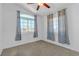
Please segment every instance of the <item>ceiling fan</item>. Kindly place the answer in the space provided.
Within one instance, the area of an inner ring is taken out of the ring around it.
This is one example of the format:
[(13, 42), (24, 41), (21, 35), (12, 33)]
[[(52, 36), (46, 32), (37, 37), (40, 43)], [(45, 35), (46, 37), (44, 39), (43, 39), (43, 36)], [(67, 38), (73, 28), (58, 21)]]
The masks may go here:
[[(42, 6), (46, 6), (44, 7), (49, 8), (51, 7), (46, 3), (38, 3), (36, 10), (40, 10), (38, 9)], [(33, 3), (26, 3), (29, 4), (35, 4)]]

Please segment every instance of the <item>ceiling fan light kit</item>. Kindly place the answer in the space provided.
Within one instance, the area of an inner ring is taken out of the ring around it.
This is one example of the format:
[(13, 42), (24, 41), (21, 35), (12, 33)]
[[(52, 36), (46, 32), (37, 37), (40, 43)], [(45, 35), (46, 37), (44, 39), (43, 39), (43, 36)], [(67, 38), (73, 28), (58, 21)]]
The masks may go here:
[[(38, 4), (36, 10), (39, 10), (40, 7), (45, 6), (46, 8), (50, 8), (50, 6), (46, 3), (36, 3)], [(35, 4), (33, 3), (27, 3), (30, 4)]]

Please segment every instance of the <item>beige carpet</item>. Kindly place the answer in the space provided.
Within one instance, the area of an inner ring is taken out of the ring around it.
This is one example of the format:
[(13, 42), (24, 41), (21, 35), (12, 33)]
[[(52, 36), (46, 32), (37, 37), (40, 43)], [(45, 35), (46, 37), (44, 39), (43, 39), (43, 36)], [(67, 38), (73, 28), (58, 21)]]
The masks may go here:
[(42, 41), (39, 41), (35, 42), (27, 44), (21, 45), (16, 47), (5, 49), (3, 50), (2, 55), (3, 56), (79, 56), (79, 53), (65, 48), (52, 44), (51, 44), (47, 42)]

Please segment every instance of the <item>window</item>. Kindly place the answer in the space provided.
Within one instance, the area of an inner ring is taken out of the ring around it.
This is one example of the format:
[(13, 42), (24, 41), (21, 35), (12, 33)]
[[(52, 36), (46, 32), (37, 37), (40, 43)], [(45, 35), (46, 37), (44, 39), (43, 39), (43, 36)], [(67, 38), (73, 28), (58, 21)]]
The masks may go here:
[(54, 14), (53, 22), (54, 28), (54, 32), (57, 33), (58, 31), (58, 15), (56, 14)]
[(20, 16), (20, 20), (21, 24), (20, 22), (21, 26), (21, 32), (33, 32), (34, 30), (34, 16), (26, 15), (28, 14), (22, 14), (21, 12)]
[(54, 28), (54, 32), (58, 32), (58, 18), (56, 16), (54, 19), (53, 17), (53, 22)]

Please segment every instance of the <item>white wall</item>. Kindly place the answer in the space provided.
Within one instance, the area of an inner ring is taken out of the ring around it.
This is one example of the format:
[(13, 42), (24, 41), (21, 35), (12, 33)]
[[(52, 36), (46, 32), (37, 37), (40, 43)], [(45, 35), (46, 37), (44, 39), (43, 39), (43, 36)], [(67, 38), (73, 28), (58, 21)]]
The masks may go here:
[[(72, 5), (67, 7), (67, 12), (66, 10), (67, 14), (68, 18), (67, 16), (68, 22), (68, 31), (69, 35), (70, 45), (62, 44), (61, 44), (56, 41), (54, 41), (54, 42), (46, 39), (47, 35), (46, 32), (47, 34), (47, 21), (45, 16), (44, 23), (44, 29), (45, 33), (44, 31), (44, 37), (46, 38), (42, 39), (48, 42), (53, 43), (57, 45), (71, 49), (77, 51), (79, 51), (79, 4), (74, 4)], [(46, 35), (45, 36), (45, 34), (46, 34)], [(57, 40), (57, 39), (56, 38), (56, 40)]]
[(2, 4), (0, 4), (0, 55), (2, 51), (1, 45), (2, 47)]
[(45, 23), (43, 23), (44, 21), (43, 22), (44, 17), (40, 15), (37, 16), (38, 24), (37, 23), (38, 27), (38, 38), (41, 40), (43, 38), (43, 34), (44, 28), (43, 30), (44, 26), (43, 24)]
[(3, 22), (2, 26), (3, 28), (3, 32), (2, 30), (3, 36), (2, 44), (1, 48), (4, 48), (2, 49), (12, 47), (23, 44), (34, 41), (40, 40), (42, 37), (41, 32), (42, 34), (41, 30), (42, 32), (41, 28), (42, 29), (41, 25), (42, 26), (41, 22), (42, 24), (42, 20), (43, 16), (38, 15), (38, 21), (37, 19), (38, 25), (38, 31), (39, 29), (38, 36), (39, 34), (38, 38), (33, 38), (33, 33), (26, 33), (22, 34), (22, 40), (20, 41), (15, 41), (16, 31), (16, 26), (17, 16), (17, 12), (15, 11), (20, 10), (20, 11), (25, 13), (28, 14), (33, 15), (35, 14), (25, 9), (21, 6), (18, 4), (2, 4), (2, 6), (3, 12), (2, 10), (3, 16), (3, 20), (2, 18)]
[[(1, 39), (2, 37), (1, 32), (2, 34), (1, 30), (2, 31), (1, 27), (2, 23), (1, 25), (2, 17), (1, 18), (2, 14), (1, 16), (2, 12), (1, 3), (0, 5), (0, 43), (1, 43)], [(0, 45), (1, 48), (1, 44)]]
[(73, 4), (72, 6), (68, 7), (67, 12), (68, 18), (68, 22), (69, 28), (68, 26), (69, 30), (69, 35), (70, 43), (71, 43), (70, 47), (74, 48), (74, 49), (79, 51), (79, 25), (78, 27), (79, 23), (79, 4)]

